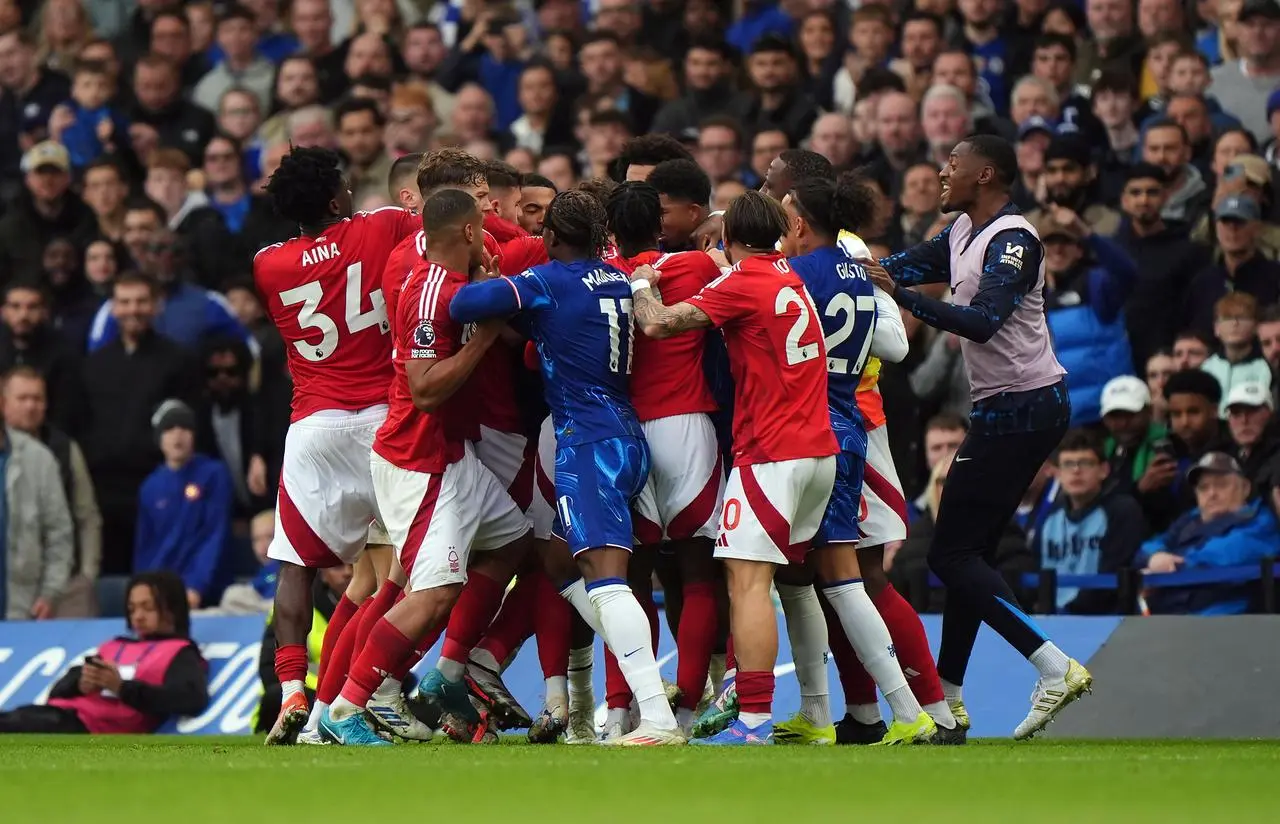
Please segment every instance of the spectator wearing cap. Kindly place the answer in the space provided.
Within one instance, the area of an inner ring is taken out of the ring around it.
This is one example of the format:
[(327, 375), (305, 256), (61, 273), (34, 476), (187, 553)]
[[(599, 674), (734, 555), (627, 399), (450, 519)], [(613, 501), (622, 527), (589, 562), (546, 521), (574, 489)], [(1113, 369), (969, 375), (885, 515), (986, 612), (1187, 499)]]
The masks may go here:
[(254, 93), (258, 98), (262, 110), (267, 111), (270, 106), (275, 77), (275, 67), (258, 52), (254, 13), (243, 5), (233, 3), (228, 5), (218, 19), (216, 31), (216, 42), (223, 55), (223, 60), (201, 79), (193, 91), (192, 101), (215, 114), (222, 95), (232, 88), (241, 88)]
[(1027, 213), (1027, 219), (1036, 224), (1051, 214), (1052, 207), (1064, 207), (1079, 216), (1092, 234), (1113, 237), (1120, 227), (1120, 213), (1096, 201), (1093, 195), (1098, 168), (1093, 160), (1091, 146), (1081, 134), (1059, 134), (1052, 138), (1044, 157), (1044, 170), (1041, 177), (1044, 190), (1044, 207)]
[(1192, 241), (1184, 224), (1165, 221), (1162, 214), (1167, 195), (1167, 178), (1160, 167), (1147, 163), (1137, 163), (1127, 171), (1120, 202), (1123, 217), (1116, 239), (1138, 266), (1138, 279), (1125, 309), (1128, 332), (1135, 363), (1145, 363), (1156, 351), (1169, 346), (1177, 332), (1181, 329), (1184, 317), (1184, 300), (1193, 278), (1210, 262), (1207, 248)]
[(1041, 115), (1032, 115), (1018, 126), (1016, 149), (1019, 172), (1019, 178), (1012, 189), (1011, 197), (1020, 208), (1028, 212), (1038, 208), (1043, 186), (1042, 182), (1045, 160), (1045, 154), (1053, 138), (1054, 132), (1054, 124)]
[(41, 66), (36, 56), (36, 45), (27, 33), (19, 27), (0, 35), (0, 201), (8, 201), (16, 194), (21, 177), (20, 162), (25, 152), (48, 137), (47, 125), (54, 108), (70, 98), (70, 81), (65, 75)]
[[(1039, 557), (1041, 569), (1053, 569), (1060, 575), (1089, 575), (1113, 573), (1128, 567), (1142, 542), (1149, 534), (1141, 508), (1130, 495), (1107, 483), (1110, 470), (1101, 439), (1093, 431), (1078, 429), (1067, 432), (1053, 459), (1061, 493), (1037, 533), (1032, 550)], [(1116, 592), (1107, 590), (1080, 590), (1069, 587), (1058, 587), (1056, 603), (1057, 611), (1072, 614), (1106, 614), (1117, 612)]]
[(1106, 148), (1098, 159), (1098, 190), (1101, 201), (1109, 205), (1118, 204), (1128, 169), (1134, 164), (1134, 150), (1141, 138), (1134, 119), (1137, 102), (1136, 86), (1133, 76), (1115, 72), (1104, 72), (1093, 85), (1091, 100), (1092, 112), (1102, 127)]
[(656, 114), (651, 127), (652, 131), (678, 135), (688, 129), (695, 129), (705, 117), (727, 111), (741, 104), (738, 100), (739, 94), (732, 84), (733, 66), (733, 54), (727, 43), (715, 37), (701, 37), (692, 39), (683, 59), (683, 95), (663, 105)]
[(195, 452), (196, 416), (184, 402), (171, 399), (162, 403), (152, 418), (154, 433), (164, 462), (147, 476), (138, 492), (138, 514), (132, 566), (135, 570), (164, 569), (177, 573), (183, 580), (190, 605), (216, 604), (230, 580), (231, 571), (226, 550), (230, 531), (234, 493), (229, 470), (223, 461)]
[(1153, 121), (1143, 134), (1141, 156), (1142, 161), (1161, 167), (1165, 175), (1168, 195), (1161, 213), (1165, 220), (1181, 222), (1193, 226), (1208, 211), (1212, 194), (1199, 169), (1191, 165), (1192, 151), (1190, 140), (1186, 130), (1178, 123), (1164, 116)]
[[(1258, 251), (1268, 260), (1280, 260), (1280, 225), (1276, 224), (1277, 216), (1271, 167), (1260, 155), (1242, 152), (1223, 166), (1215, 187), (1213, 203), (1216, 209), (1226, 198), (1236, 195), (1248, 197), (1257, 203), (1261, 221), (1257, 237)], [(1193, 239), (1211, 245), (1215, 244), (1215, 223), (1212, 215), (1206, 215), (1193, 229), (1191, 235)]]
[(1194, 329), (1209, 330), (1213, 328), (1213, 308), (1220, 299), (1230, 292), (1242, 292), (1253, 296), (1259, 305), (1270, 305), (1280, 301), (1280, 262), (1269, 260), (1261, 253), (1258, 241), (1261, 229), (1260, 215), (1257, 202), (1248, 196), (1234, 195), (1223, 200), (1215, 211), (1215, 231), (1221, 259), (1202, 269), (1192, 282), (1187, 295), (1188, 316)]
[(97, 224), (94, 214), (71, 189), (70, 159), (66, 148), (52, 141), (45, 141), (35, 145), (23, 155), (21, 166), (24, 177), (24, 190), (0, 222), (0, 283), (13, 278), (40, 279), (43, 270), (42, 260), (45, 247), (56, 237), (71, 237), (82, 248), (95, 233)]
[(1210, 356), (1199, 368), (1217, 378), (1224, 398), (1220, 413), (1226, 418), (1228, 399), (1233, 389), (1244, 384), (1257, 383), (1269, 386), (1272, 377), (1271, 368), (1262, 355), (1256, 339), (1259, 312), (1257, 301), (1245, 292), (1232, 292), (1218, 300), (1214, 308), (1214, 333), (1219, 345), (1219, 352)]
[(1226, 111), (1236, 115), (1260, 142), (1266, 140), (1270, 132), (1267, 106), (1270, 96), (1280, 85), (1280, 2), (1276, 0), (1244, 0), (1236, 20), (1236, 43), (1241, 60), (1228, 60), (1213, 69), (1211, 91)]
[[(1261, 500), (1252, 500), (1250, 483), (1238, 462), (1227, 453), (1216, 451), (1204, 454), (1187, 473), (1188, 486), (1194, 489), (1196, 507), (1176, 520), (1164, 533), (1144, 543), (1135, 558), (1134, 565), (1150, 574), (1253, 565), (1272, 555), (1280, 544), (1280, 529), (1272, 512)], [(1228, 615), (1248, 612), (1252, 593), (1247, 585), (1215, 584), (1190, 587), (1170, 587), (1151, 590), (1145, 595), (1148, 607), (1152, 614)]]
[(807, 136), (818, 113), (816, 103), (799, 89), (799, 66), (790, 42), (776, 35), (767, 35), (755, 41), (747, 61), (747, 70), (751, 91), (739, 98), (734, 108), (727, 113), (740, 117), (744, 130), (749, 134), (768, 129), (780, 129), (786, 133), (794, 146)]
[(1102, 422), (1107, 434), (1104, 444), (1104, 451), (1110, 465), (1109, 482), (1131, 494), (1139, 495), (1139, 484), (1157, 453), (1157, 446), (1168, 437), (1168, 429), (1155, 419), (1149, 387), (1139, 378), (1128, 374), (1111, 379), (1103, 388), (1100, 404)]
[(1101, 418), (1100, 399), (1104, 387), (1111, 378), (1134, 372), (1122, 311), (1137, 278), (1137, 268), (1121, 246), (1090, 228), (1075, 212), (1064, 206), (1053, 205), (1042, 211), (1034, 224), (1045, 249), (1045, 312), (1057, 355), (1067, 372), (1066, 383), (1071, 402), (1073, 427), (1097, 423)]
[(1274, 400), (1269, 384), (1250, 382), (1234, 386), (1226, 398), (1227, 420), (1233, 446), (1232, 455), (1239, 463), (1245, 476), (1251, 480), (1254, 492), (1270, 505), (1280, 482), (1280, 435), (1274, 419)]
[(93, 479), (103, 522), (103, 575), (127, 575), (132, 568), (138, 487), (155, 465), (158, 455), (150, 418), (165, 398), (191, 398), (195, 395), (196, 371), (180, 345), (156, 333), (154, 326), (158, 297), (154, 282), (139, 273), (124, 272), (115, 280), (110, 308), (120, 334), (87, 357), (84, 364), (87, 422), (81, 429), (80, 442)]

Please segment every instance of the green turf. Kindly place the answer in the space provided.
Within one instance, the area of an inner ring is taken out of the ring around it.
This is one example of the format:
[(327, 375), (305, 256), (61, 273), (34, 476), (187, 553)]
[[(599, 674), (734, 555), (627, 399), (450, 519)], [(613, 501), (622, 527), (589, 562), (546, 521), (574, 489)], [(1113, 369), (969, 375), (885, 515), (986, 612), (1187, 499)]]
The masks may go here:
[(268, 749), (246, 738), (102, 738), (0, 737), (0, 821), (18, 824), (56, 822), (210, 824), (371, 824), (398, 811), (409, 821), (457, 815), (455, 821), (664, 822), (885, 822), (982, 822), (1170, 824), (1174, 822), (1263, 822), (1279, 820), (1280, 744), (1217, 742), (975, 742), (964, 748), (798, 748), (615, 750), (591, 747), (416, 745), (376, 750), (315, 747)]

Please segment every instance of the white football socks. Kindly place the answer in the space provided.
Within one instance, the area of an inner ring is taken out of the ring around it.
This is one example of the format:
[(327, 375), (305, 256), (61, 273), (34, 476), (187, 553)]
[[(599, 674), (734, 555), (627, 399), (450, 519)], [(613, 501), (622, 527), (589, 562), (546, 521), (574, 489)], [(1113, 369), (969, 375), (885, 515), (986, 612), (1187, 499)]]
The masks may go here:
[(549, 707), (554, 706), (563, 706), (568, 707), (569, 703), (567, 680), (566, 676), (552, 676), (545, 679), (545, 705)]
[(363, 711), (364, 708), (358, 707), (348, 700), (339, 695), (330, 706), (329, 711), (330, 717), (335, 721), (342, 721)]
[(387, 676), (374, 692), (370, 699), (376, 702), (383, 703), (394, 698), (402, 692), (402, 682), (398, 679)]
[(465, 663), (442, 657), (438, 658), (437, 669), (446, 680), (451, 683), (455, 683), (461, 680), (465, 671)]
[(828, 637), (826, 621), (814, 588), (810, 585), (794, 586), (775, 582), (776, 587), (786, 619), (786, 625), (801, 696), (801, 713), (816, 726), (824, 727), (832, 724), (830, 707), (827, 663)]
[(499, 672), (501, 666), (492, 653), (485, 649), (477, 647), (469, 653), (469, 660), (479, 666), (492, 672)]
[(583, 578), (578, 578), (560, 591), (560, 595), (572, 605), (596, 634), (602, 638), (606, 638), (601, 628), (601, 622), (592, 598), (588, 595)]
[(953, 684), (945, 679), (940, 679), (941, 684), (944, 695), (944, 699), (948, 702), (959, 702), (963, 700), (962, 691), (963, 689), (962, 685)]
[(1039, 672), (1041, 677), (1047, 679), (1061, 679), (1065, 676), (1069, 668), (1070, 658), (1051, 642), (1047, 641), (1032, 654), (1029, 659)]
[(323, 712), (329, 706), (326, 702), (321, 702), (317, 700), (313, 706), (307, 722), (303, 729), (306, 731), (315, 731), (318, 727), (320, 717)]
[(616, 657), (619, 667), (639, 706), (642, 721), (661, 729), (675, 729), (676, 722), (666, 696), (653, 650), (648, 617), (629, 587), (623, 582), (594, 585), (588, 594), (599, 615), (602, 636)]
[(916, 720), (923, 711), (910, 689), (897, 659), (887, 627), (865, 590), (863, 582), (859, 580), (822, 588), (823, 593), (839, 618), (841, 625), (857, 656), (878, 686), (893, 712), (895, 719), (910, 723)]

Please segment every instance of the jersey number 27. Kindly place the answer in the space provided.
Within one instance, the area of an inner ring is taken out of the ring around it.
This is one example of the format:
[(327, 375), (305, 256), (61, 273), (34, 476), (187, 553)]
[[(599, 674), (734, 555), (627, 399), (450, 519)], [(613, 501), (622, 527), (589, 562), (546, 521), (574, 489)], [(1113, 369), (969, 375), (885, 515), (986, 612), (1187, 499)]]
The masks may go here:
[[(827, 305), (823, 314), (827, 317), (834, 318), (844, 314), (843, 324), (824, 340), (828, 354), (826, 371), (836, 374), (860, 374), (865, 365), (870, 347), (872, 335), (869, 330), (861, 350), (853, 362), (846, 357), (838, 357), (833, 354), (854, 332), (858, 312), (870, 312), (873, 325), (876, 308), (874, 297), (865, 295), (855, 297), (845, 293), (838, 293)], [(805, 309), (811, 305), (807, 295), (803, 296), (792, 287), (786, 286), (779, 290), (775, 300), (775, 314), (781, 316), (792, 306), (797, 307), (800, 311), (786, 337), (786, 353), (788, 366), (816, 358), (820, 350), (816, 342), (802, 345), (800, 341), (807, 330), (810, 320)]]
[[(294, 341), (294, 346), (300, 355), (309, 361), (318, 362), (330, 357), (336, 349), (339, 338), (339, 327), (329, 315), (317, 311), (325, 296), (320, 281), (312, 281), (278, 294), (285, 307), (301, 304), (298, 314), (298, 323), (302, 330), (318, 330), (321, 335), (320, 343), (312, 344), (304, 340)], [(345, 321), (348, 332), (352, 334), (377, 325), (384, 334), (390, 331), (383, 294), (379, 287), (369, 294), (371, 308), (362, 312), (363, 297), (362, 262), (357, 262), (347, 266), (345, 292)]]

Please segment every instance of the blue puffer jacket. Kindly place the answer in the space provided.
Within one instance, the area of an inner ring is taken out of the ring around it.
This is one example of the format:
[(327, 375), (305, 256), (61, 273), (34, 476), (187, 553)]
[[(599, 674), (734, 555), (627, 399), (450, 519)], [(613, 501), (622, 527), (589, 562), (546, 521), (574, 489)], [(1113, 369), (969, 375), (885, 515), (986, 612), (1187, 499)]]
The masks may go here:
[[(1165, 533), (1144, 543), (1133, 561), (1136, 568), (1144, 568), (1152, 555), (1158, 552), (1168, 552), (1185, 559), (1180, 569), (1187, 571), (1255, 564), (1275, 553), (1280, 544), (1280, 527), (1271, 511), (1258, 499), (1237, 511), (1203, 523), (1197, 508), (1175, 521)], [(1228, 615), (1245, 613), (1248, 609), (1250, 590), (1248, 585), (1221, 584), (1190, 587), (1172, 587), (1155, 589), (1146, 598), (1152, 614)]]
[(1100, 398), (1104, 385), (1114, 377), (1133, 374), (1133, 363), (1122, 309), (1134, 285), (1138, 271), (1129, 255), (1113, 240), (1094, 234), (1085, 241), (1096, 264), (1082, 264), (1084, 268), (1064, 287), (1046, 291), (1046, 317), (1058, 360), (1067, 371), (1066, 381), (1072, 409), (1072, 427), (1100, 422)]

